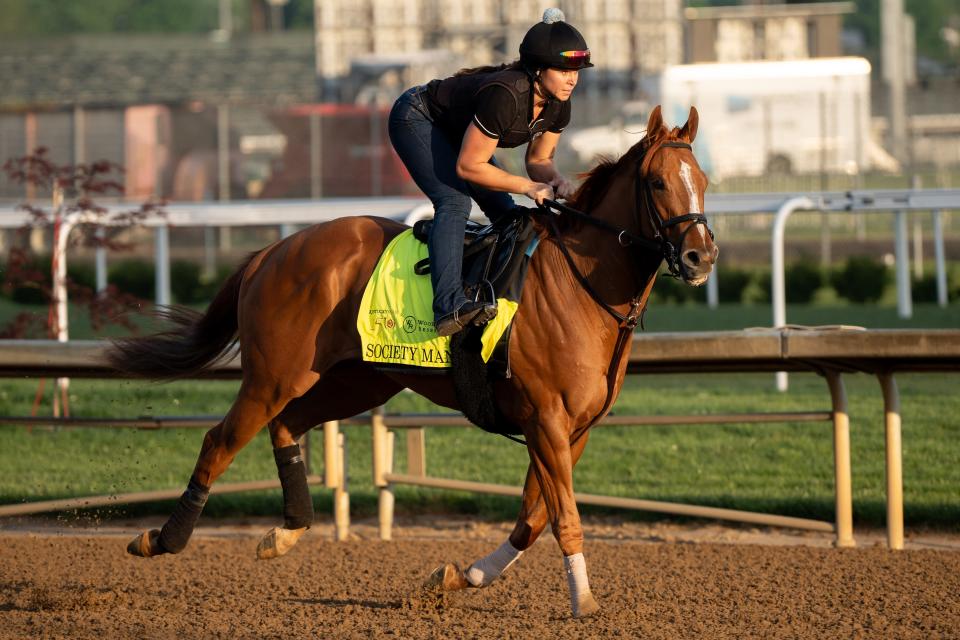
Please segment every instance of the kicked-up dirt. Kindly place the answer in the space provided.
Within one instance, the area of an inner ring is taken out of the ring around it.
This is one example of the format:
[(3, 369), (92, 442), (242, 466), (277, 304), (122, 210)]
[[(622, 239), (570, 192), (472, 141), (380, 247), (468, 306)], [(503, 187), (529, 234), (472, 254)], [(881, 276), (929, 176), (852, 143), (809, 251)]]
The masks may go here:
[(487, 589), (438, 594), (424, 592), (419, 585), (435, 566), (451, 560), (465, 566), (502, 542), (509, 528), (464, 526), (412, 532), (398, 527), (392, 542), (364, 538), (332, 543), (328, 530), (316, 526), (287, 557), (257, 562), (255, 545), (267, 526), (199, 530), (183, 554), (142, 560), (125, 554), (125, 545), (138, 529), (74, 530), (0, 529), (0, 638), (414, 638), (800, 638), (960, 638), (960, 552), (954, 543), (892, 552), (871, 541), (856, 549), (826, 549), (823, 538), (798, 538), (803, 547), (718, 542), (743, 540), (740, 534), (696, 536), (661, 528), (637, 536), (621, 526), (587, 528), (586, 558), (593, 591), (602, 608), (594, 618), (571, 620), (566, 582), (557, 545), (548, 533), (500, 579)]

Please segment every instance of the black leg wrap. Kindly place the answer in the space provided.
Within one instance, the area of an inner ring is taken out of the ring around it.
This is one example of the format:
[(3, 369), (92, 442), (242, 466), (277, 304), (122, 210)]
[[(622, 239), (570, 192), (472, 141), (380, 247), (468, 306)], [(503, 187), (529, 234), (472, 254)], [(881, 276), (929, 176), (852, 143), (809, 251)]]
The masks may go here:
[(158, 540), (161, 547), (169, 553), (178, 553), (186, 547), (209, 495), (209, 487), (205, 487), (192, 477), (187, 489), (180, 498), (173, 512), (163, 527)]
[(283, 492), (284, 504), (284, 528), (289, 529), (297, 529), (311, 526), (314, 518), (312, 501), (306, 479), (306, 469), (299, 446), (295, 444), (274, 450), (274, 455)]

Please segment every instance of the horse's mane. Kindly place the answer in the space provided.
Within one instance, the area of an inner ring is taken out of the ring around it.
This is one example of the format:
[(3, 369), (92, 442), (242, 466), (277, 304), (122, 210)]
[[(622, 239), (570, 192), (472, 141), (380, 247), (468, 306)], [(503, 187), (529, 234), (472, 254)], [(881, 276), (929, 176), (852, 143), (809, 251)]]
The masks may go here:
[[(653, 141), (663, 139), (668, 141), (677, 139), (681, 129), (677, 127), (670, 129), (664, 127), (652, 137), (649, 132), (639, 141), (618, 159), (601, 159), (598, 164), (586, 172), (579, 174), (583, 181), (578, 189), (571, 197), (568, 204), (575, 209), (587, 213), (591, 212), (599, 203), (605, 194), (613, 178), (623, 166), (633, 166), (641, 160)], [(559, 216), (557, 220), (558, 226), (561, 231), (572, 230), (576, 222), (568, 216)]]

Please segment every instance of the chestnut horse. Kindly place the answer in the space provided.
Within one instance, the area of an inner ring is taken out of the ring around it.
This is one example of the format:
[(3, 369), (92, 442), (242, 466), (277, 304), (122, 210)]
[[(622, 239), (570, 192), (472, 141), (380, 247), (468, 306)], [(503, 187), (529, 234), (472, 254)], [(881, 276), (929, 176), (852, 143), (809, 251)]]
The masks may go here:
[[(506, 542), (463, 572), (451, 564), (434, 572), (434, 583), (447, 589), (487, 586), (538, 538), (548, 522), (564, 556), (574, 617), (589, 615), (599, 609), (587, 582), (581, 523), (574, 497), (572, 471), (586, 445), (590, 428), (607, 413), (621, 389), (631, 346), (630, 339), (664, 258), (673, 272), (691, 286), (704, 284), (719, 253), (702, 212), (707, 180), (691, 151), (699, 120), (693, 107), (683, 128), (667, 128), (658, 106), (649, 117), (647, 135), (616, 162), (604, 162), (593, 169), (568, 205), (550, 204), (559, 214), (544, 210), (534, 214), (541, 241), (531, 260), (509, 347), (512, 377), (494, 383), (497, 408), (524, 434), (530, 459), (517, 524)], [(361, 297), (383, 249), (405, 226), (385, 219), (350, 217), (315, 225), (257, 252), (229, 279), (204, 314), (173, 307), (166, 312), (176, 327), (164, 333), (114, 342), (108, 358), (116, 368), (154, 380), (187, 377), (209, 367), (239, 340), (243, 371), (239, 394), (225, 418), (205, 435), (191, 482), (162, 530), (146, 531), (129, 544), (129, 552), (144, 557), (181, 551), (186, 545), (211, 487), (243, 447), (267, 424), (284, 490), (285, 526), (270, 531), (258, 548), (260, 557), (274, 557), (288, 551), (313, 520), (297, 439), (314, 425), (355, 415), (380, 405), (406, 387), (445, 407), (458, 409), (450, 376), (384, 373), (362, 359), (356, 323)]]

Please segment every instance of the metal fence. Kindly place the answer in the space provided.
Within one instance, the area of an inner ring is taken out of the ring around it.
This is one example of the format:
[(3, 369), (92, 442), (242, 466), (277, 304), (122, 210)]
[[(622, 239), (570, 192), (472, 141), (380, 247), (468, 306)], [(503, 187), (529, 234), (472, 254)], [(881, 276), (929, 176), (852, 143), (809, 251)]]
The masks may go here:
[[(860, 371), (877, 376), (882, 390), (885, 413), (888, 546), (895, 549), (904, 548), (903, 518), (901, 421), (895, 371), (960, 371), (960, 331), (872, 331), (783, 329), (758, 331), (634, 335), (627, 373), (644, 374), (768, 371), (778, 369), (818, 372), (826, 378), (831, 400), (830, 411), (662, 416), (625, 415), (609, 416), (600, 424), (628, 425), (831, 421), (833, 430), (836, 517), (832, 522), (637, 499), (577, 494), (581, 503), (835, 532), (837, 546), (853, 546), (852, 498), (849, 422), (842, 372)], [(467, 423), (460, 416), (385, 416), (378, 410), (371, 415), (354, 418), (348, 422), (369, 424), (373, 441), (372, 469), (374, 484), (379, 490), (380, 536), (389, 540), (393, 517), (393, 485), (402, 484), (518, 496), (521, 488), (426, 476), (424, 427)], [(69, 375), (112, 379), (120, 374), (103, 364), (103, 345), (96, 342), (62, 343), (50, 341), (0, 341), (0, 377)], [(336, 490), (334, 508), (338, 539), (346, 538), (349, 519), (349, 502), (343, 438), (334, 422), (324, 424), (325, 485)], [(175, 497), (180, 493), (167, 491), (0, 506), (0, 516), (111, 504), (125, 500), (141, 502)], [(79, 426), (120, 426), (153, 429), (164, 428), (164, 422), (153, 418), (80, 420), (53, 418), (44, 421)], [(393, 473), (393, 439), (390, 428), (407, 430), (408, 466), (405, 474)], [(237, 377), (242, 363), (236, 360), (213, 367), (212, 376)], [(2, 415), (0, 425), (36, 424), (39, 419)], [(247, 490), (276, 487), (266, 481), (247, 486), (221, 487), (218, 491)], [(174, 420), (168, 426), (199, 426), (198, 420)]]

